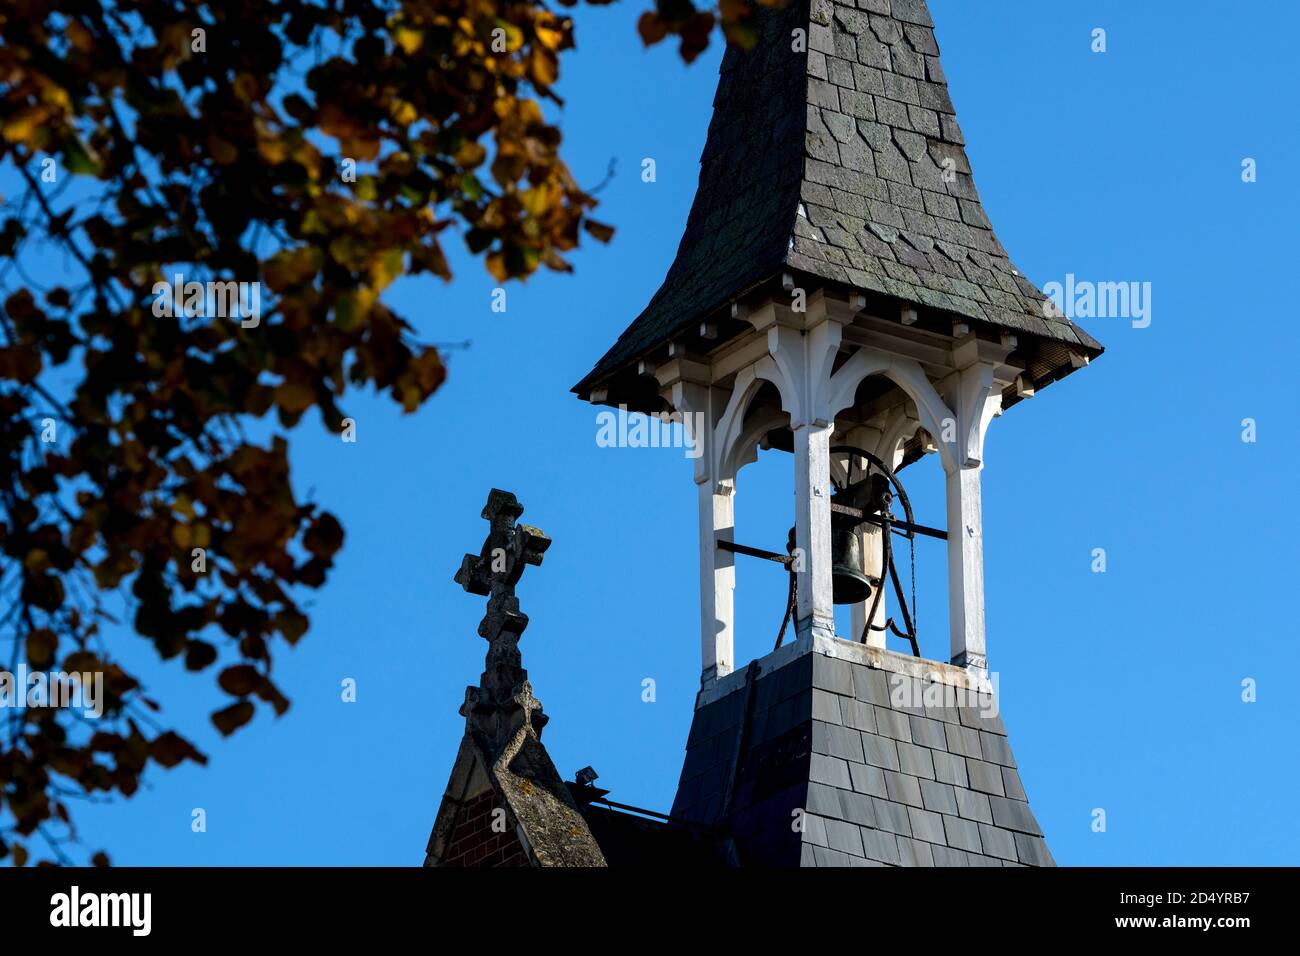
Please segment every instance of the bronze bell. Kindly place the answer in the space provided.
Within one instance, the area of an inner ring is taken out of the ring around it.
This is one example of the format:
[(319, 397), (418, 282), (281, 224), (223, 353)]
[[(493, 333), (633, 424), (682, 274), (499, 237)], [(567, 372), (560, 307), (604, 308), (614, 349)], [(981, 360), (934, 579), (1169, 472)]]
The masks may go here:
[[(874, 589), (882, 580), (884, 569), (880, 567), (880, 554), (874, 548), (869, 558), (863, 554), (862, 531), (866, 523), (836, 513), (832, 519), (832, 533), (831, 540), (833, 604), (854, 604), (864, 602), (871, 598)], [(875, 474), (837, 492), (833, 500), (870, 513), (880, 514), (888, 511), (892, 498), (887, 480), (883, 475)]]
[[(860, 542), (856, 522), (847, 522), (837, 517), (832, 521), (832, 583), (834, 604), (851, 604), (867, 600), (873, 592), (874, 580), (864, 574)], [(787, 553), (794, 554), (796, 543), (796, 529), (791, 527), (788, 534)]]
[(835, 524), (831, 530), (833, 603), (839, 605), (865, 602), (873, 594), (873, 582), (863, 571), (864, 566), (860, 536), (856, 527), (845, 524)]

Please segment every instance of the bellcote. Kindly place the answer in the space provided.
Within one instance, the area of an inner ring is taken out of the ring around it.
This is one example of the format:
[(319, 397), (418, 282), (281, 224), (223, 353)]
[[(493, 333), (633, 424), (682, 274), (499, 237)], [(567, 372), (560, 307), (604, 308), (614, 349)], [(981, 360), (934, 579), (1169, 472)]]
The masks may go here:
[[(1102, 354), (1099, 343), (1067, 318), (1013, 265), (982, 206), (940, 60), (931, 15), (923, 0), (793, 0), (785, 8), (759, 10), (760, 37), (751, 50), (728, 49), (724, 56), (696, 194), (675, 260), (650, 303), (574, 391), (593, 403), (680, 414), (700, 449), (694, 475), (699, 497), (702, 685), (705, 689), (734, 671), (734, 561), (737, 554), (784, 562), (790, 577), (788, 619), (803, 646), (841, 639), (883, 650), (891, 637), (902, 638), (919, 658), (927, 636), (917, 634), (891, 558), (895, 541), (911, 547), (917, 533), (931, 532), (947, 544), (949, 645), (947, 655), (928, 645), (932, 659), (979, 673), (986, 673), (981, 472), (987, 427), (1006, 409)], [(773, 542), (737, 542), (733, 515), (738, 473), (763, 447), (792, 453), (794, 509), (788, 559)], [(907, 504), (896, 472), (933, 451), (944, 469), (947, 529), (921, 529), (876, 493), (888, 485)], [(852, 603), (852, 628), (837, 635), (833, 605)]]

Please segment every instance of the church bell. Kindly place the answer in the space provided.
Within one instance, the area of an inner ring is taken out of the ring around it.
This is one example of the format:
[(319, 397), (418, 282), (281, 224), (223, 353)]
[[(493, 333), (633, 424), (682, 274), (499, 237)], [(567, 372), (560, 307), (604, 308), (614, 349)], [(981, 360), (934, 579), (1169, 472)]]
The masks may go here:
[[(882, 533), (880, 526), (837, 512), (833, 514), (831, 546), (833, 603), (838, 605), (863, 603), (870, 598), (883, 579), (882, 557), (879, 538)], [(883, 475), (875, 474), (862, 481), (839, 490), (833, 496), (832, 501), (869, 514), (887, 513), (892, 497), (887, 479)]]
[(873, 594), (873, 585), (878, 586), (879, 580), (874, 581), (865, 574), (860, 534), (856, 527), (843, 526), (832, 529), (832, 574), (833, 602), (837, 605), (863, 603)]

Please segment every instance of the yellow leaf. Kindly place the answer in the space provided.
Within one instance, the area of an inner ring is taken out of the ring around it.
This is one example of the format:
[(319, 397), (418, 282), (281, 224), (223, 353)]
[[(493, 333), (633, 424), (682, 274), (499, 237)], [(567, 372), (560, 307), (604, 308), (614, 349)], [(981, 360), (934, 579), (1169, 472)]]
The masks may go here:
[(409, 125), (415, 122), (418, 117), (418, 112), (414, 105), (406, 101), (398, 100), (393, 103), (390, 111), (395, 121), (402, 125)]
[(3, 126), (3, 135), (6, 140), (12, 143), (28, 143), (32, 136), (43, 120), (45, 115), (43, 110), (34, 109), (20, 112), (6, 119)]
[(372, 260), (370, 272), (373, 282), (378, 289), (383, 289), (402, 273), (404, 257), (401, 248), (390, 248), (385, 250)]
[(536, 126), (543, 124), (543, 115), (539, 104), (534, 99), (519, 101), (519, 118), (522, 123), (527, 126)]
[(565, 34), (561, 29), (557, 29), (548, 24), (539, 23), (535, 24), (535, 33), (539, 41), (548, 49), (552, 51), (557, 51), (563, 43)]
[(400, 27), (395, 31), (394, 38), (398, 44), (406, 54), (410, 55), (419, 50), (423, 43), (424, 36), (423, 32), (407, 27)]
[(554, 84), (558, 77), (558, 65), (553, 53), (538, 47), (534, 47), (531, 52), (530, 61), (530, 77), (533, 83), (539, 86), (548, 87)]
[(277, 165), (285, 161), (289, 152), (283, 140), (275, 139), (258, 138), (258, 152), (262, 159), (270, 165)]
[(358, 178), (355, 188), (355, 194), (358, 200), (362, 202), (373, 202), (377, 200), (378, 196), (378, 182), (376, 177), (367, 175)]
[(522, 201), (525, 209), (530, 216), (539, 218), (549, 211), (555, 201), (556, 191), (549, 183), (542, 183), (528, 190), (523, 194)]
[(486, 149), (479, 142), (467, 141), (457, 150), (453, 158), (458, 165), (465, 169), (472, 169), (482, 164), (486, 156)]

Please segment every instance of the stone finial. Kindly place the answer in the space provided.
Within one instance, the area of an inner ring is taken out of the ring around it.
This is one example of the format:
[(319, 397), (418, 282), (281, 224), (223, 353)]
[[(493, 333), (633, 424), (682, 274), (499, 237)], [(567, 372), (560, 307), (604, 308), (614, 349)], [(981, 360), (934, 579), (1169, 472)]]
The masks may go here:
[(454, 578), (467, 592), (488, 597), (487, 610), (477, 630), (489, 643), (485, 669), (480, 689), (469, 689), (474, 700), (468, 706), (501, 705), (516, 696), (537, 706), (526, 683), (528, 674), (522, 667), (518, 641), (528, 623), (528, 616), (520, 611), (515, 589), (526, 565), (540, 565), (552, 540), (537, 528), (516, 522), (525, 510), (512, 493), (492, 488), (481, 515), (491, 526), (479, 554), (466, 554)]

